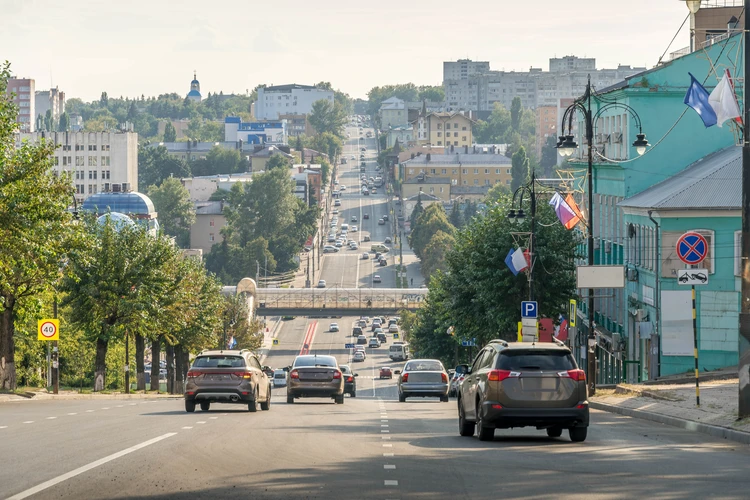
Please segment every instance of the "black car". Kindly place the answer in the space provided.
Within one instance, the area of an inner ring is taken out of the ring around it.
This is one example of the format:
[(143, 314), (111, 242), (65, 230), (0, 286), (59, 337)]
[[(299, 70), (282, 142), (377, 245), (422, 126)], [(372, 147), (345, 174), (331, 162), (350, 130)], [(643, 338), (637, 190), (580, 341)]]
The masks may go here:
[(380, 258), (379, 261), (379, 265), (382, 266), (387, 266), (387, 260), (384, 258)]
[(358, 336), (363, 334), (363, 331), (361, 327), (359, 326), (354, 326), (352, 332), (352, 336)]
[(356, 378), (358, 375), (357, 373), (353, 373), (351, 369), (348, 365), (340, 365), (340, 368), (344, 377), (345, 386), (344, 390), (344, 394), (348, 394), (352, 397), (356, 397)]
[(384, 221), (388, 221), (389, 220), (389, 216), (386, 214), (382, 216), (382, 218)]

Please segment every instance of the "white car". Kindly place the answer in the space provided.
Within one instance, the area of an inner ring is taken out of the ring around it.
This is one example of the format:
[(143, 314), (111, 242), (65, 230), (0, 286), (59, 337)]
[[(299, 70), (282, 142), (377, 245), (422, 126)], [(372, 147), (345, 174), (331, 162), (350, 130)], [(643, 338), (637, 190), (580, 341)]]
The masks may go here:
[(329, 332), (339, 332), (339, 328), (338, 324), (334, 322), (335, 323), (330, 323), (329, 328)]
[(369, 342), (368, 347), (373, 348), (378, 348), (380, 347), (380, 343), (377, 337), (371, 337), (369, 340)]
[(358, 226), (354, 225), (350, 227), (350, 231), (353, 232), (357, 232), (358, 230)]
[(340, 188), (341, 192), (342, 191), (346, 190), (346, 185), (341, 185)]
[(317, 286), (319, 288), (326, 288), (326, 280), (320, 279)]
[(287, 372), (282, 369), (275, 369), (273, 375), (273, 387), (285, 387), (287, 384)]
[(362, 260), (369, 260), (369, 253), (365, 252), (362, 255)]
[(354, 362), (364, 362), (366, 357), (363, 351), (355, 351), (353, 355), (352, 360)]
[(399, 327), (395, 324), (391, 324), (388, 328), (389, 333), (398, 333), (399, 331)]

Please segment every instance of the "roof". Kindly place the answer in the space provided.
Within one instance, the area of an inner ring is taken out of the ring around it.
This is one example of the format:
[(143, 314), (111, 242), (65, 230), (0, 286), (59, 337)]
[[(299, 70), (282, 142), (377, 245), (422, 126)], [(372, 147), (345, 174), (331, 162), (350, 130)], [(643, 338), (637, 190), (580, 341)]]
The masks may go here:
[(420, 180), (416, 177), (403, 181), (403, 184), (450, 184), (452, 179), (445, 177), (433, 177), (428, 175), (424, 175), (423, 180)]
[[(408, 166), (427, 165), (486, 165), (490, 166), (511, 165), (511, 159), (503, 155), (497, 154), (475, 153), (457, 153), (451, 154), (439, 154), (425, 153), (408, 160), (403, 163)], [(427, 154), (430, 154), (430, 160), (427, 162)]]
[[(285, 84), (287, 85), (270, 86), (262, 88), (265, 91), (290, 91), (294, 89), (307, 90), (318, 89), (314, 86), (295, 84)], [(325, 90), (324, 88), (319, 90)]]
[(465, 186), (457, 185), (451, 187), (451, 195), (468, 195), (473, 194), (482, 195), (486, 195), (491, 187), (492, 186), (486, 185), (467, 185)]
[(622, 201), (618, 205), (622, 207), (649, 209), (739, 209), (741, 205), (741, 180), (742, 148), (731, 146), (706, 156), (695, 162), (679, 173), (637, 194)]
[(406, 199), (407, 200), (416, 200), (420, 199), (423, 201), (441, 201), (440, 198), (434, 195), (423, 192), (420, 192)]
[(113, 212), (119, 212), (125, 214), (139, 214), (144, 215), (156, 212), (153, 204), (149, 197), (144, 194), (136, 192), (103, 192), (92, 195), (85, 199), (81, 209), (85, 211), (100, 213)]
[(253, 153), (251, 157), (269, 157), (274, 154), (280, 154), (286, 158), (293, 159), (293, 155), (287, 153), (274, 146), (270, 145), (272, 146), (267, 146)]
[(453, 118), (457, 116), (464, 118), (470, 122), (474, 123), (476, 121), (462, 113), (458, 112), (431, 112), (427, 114), (427, 118), (434, 116), (438, 118), (448, 120)]
[(194, 90), (190, 90), (187, 95), (189, 97), (200, 97), (201, 95), (201, 94), (198, 90), (192, 89)]

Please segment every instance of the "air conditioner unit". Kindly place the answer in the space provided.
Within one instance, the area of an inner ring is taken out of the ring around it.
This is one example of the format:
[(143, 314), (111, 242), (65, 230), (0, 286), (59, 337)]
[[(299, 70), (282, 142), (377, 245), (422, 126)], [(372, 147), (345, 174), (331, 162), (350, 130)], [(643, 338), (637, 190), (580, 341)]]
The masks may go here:
[(627, 280), (633, 282), (639, 281), (638, 280), (638, 270), (634, 268), (628, 268), (627, 271)]
[(648, 311), (645, 309), (636, 309), (634, 312), (634, 320), (637, 322), (643, 322), (648, 321), (648, 316), (649, 318)]

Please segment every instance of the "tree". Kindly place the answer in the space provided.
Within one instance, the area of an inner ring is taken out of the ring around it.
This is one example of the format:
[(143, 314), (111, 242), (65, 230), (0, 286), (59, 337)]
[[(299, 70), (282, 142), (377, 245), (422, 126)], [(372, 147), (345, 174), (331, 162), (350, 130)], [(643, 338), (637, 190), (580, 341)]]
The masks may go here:
[(484, 200), (485, 204), (490, 205), (497, 202), (511, 194), (510, 188), (506, 184), (497, 183), (489, 190)]
[(437, 203), (433, 203), (426, 208), (423, 214), (418, 217), (416, 227), (413, 228), (410, 237), (410, 245), (416, 256), (423, 260), (426, 256), (425, 249), (434, 235), (439, 231), (452, 235), (456, 229), (451, 225), (441, 204)]
[(55, 176), (51, 168), (54, 145), (46, 142), (38, 144), (24, 143), (16, 149), (14, 136), (17, 110), (7, 93), (7, 83), (10, 76), (10, 65), (6, 62), (0, 69), (0, 253), (0, 364), (0, 390), (16, 390), (15, 353), (15, 324), (20, 311), (34, 307), (35, 300), (42, 293), (49, 290), (58, 279), (61, 261), (68, 250), (76, 246), (80, 235), (67, 209), (73, 195), (71, 179), (66, 175)]
[(335, 101), (333, 103), (325, 99), (321, 99), (313, 103), (308, 118), (310, 124), (319, 135), (327, 132), (336, 136), (340, 136), (347, 121), (346, 111), (341, 104)]
[(335, 161), (343, 150), (343, 144), (340, 138), (334, 134), (329, 132), (326, 132), (315, 135), (309, 142), (309, 147), (317, 151), (327, 154), (331, 161)]
[(421, 198), (421, 190), (417, 198), (417, 203), (416, 203), (412, 212), (410, 215), (410, 225), (412, 232), (417, 225), (417, 221), (424, 211), (424, 209)]
[(47, 131), (52, 131), (54, 130), (53, 123), (52, 111), (51, 109), (47, 109), (44, 119), (44, 129)]
[(63, 112), (60, 117), (58, 128), (58, 131), (63, 132), (69, 131), (70, 127), (70, 120), (69, 116), (67, 112)]
[(127, 117), (127, 121), (132, 122), (135, 120), (138, 114), (138, 110), (135, 101), (130, 101), (130, 104), (128, 108)]
[(271, 155), (266, 164), (266, 169), (269, 171), (276, 168), (280, 168), (286, 171), (291, 167), (289, 160), (280, 153), (275, 153)]
[(520, 127), (522, 110), (522, 105), (520, 97), (517, 96), (513, 98), (511, 106), (511, 128), (515, 131), (519, 131)]
[(418, 100), (422, 101), (441, 102), (445, 101), (445, 94), (444, 90), (442, 86), (420, 86), (419, 89)]
[(516, 189), (527, 182), (529, 174), (529, 160), (526, 154), (526, 149), (522, 146), (512, 155), (512, 162), (511, 173), (512, 177), (511, 182), (511, 191), (515, 192)]
[(138, 153), (138, 181), (140, 186), (160, 185), (164, 179), (171, 177), (181, 178), (188, 177), (192, 174), (190, 168), (184, 161), (170, 157), (166, 148), (162, 146), (151, 147), (146, 144), (139, 144)]
[(557, 155), (556, 140), (554, 136), (548, 136), (545, 143), (542, 148), (541, 152), (540, 167), (544, 173), (545, 176), (551, 177), (553, 173), (555, 165), (557, 164)]
[(470, 223), (472, 219), (477, 213), (477, 203), (472, 200), (467, 200), (464, 209), (463, 214), (463, 218), (465, 223)]
[[(303, 144), (302, 138), (301, 136), (297, 136), (295, 146), (295, 150), (303, 154), (304, 145)], [(304, 162), (302, 158), (301, 156), (301, 161)]]
[(368, 93), (368, 113), (373, 117), (377, 115), (382, 102), (387, 99), (392, 97), (396, 97), (408, 102), (413, 102), (419, 100), (419, 89), (412, 83), (406, 83), (408, 84), (387, 85), (380, 87), (373, 87)]
[(190, 248), (190, 227), (195, 221), (195, 208), (188, 191), (177, 178), (170, 177), (164, 180), (160, 186), (152, 185), (148, 188), (148, 195), (151, 199), (158, 214), (161, 227), (165, 234), (175, 237), (177, 245), (181, 248)]
[(176, 142), (176, 130), (171, 121), (167, 121), (165, 126), (164, 133), (164, 142)]
[(506, 133), (511, 127), (511, 113), (499, 103), (495, 103), (493, 110), (489, 118), (485, 121), (480, 120), (475, 123), (473, 130), (473, 134), (477, 143), (484, 144), (499, 144), (505, 142), (505, 137)]
[(424, 278), (429, 281), (431, 276), (438, 271), (446, 271), (447, 263), (446, 257), (455, 244), (455, 238), (450, 234), (446, 233), (439, 229), (430, 239), (423, 252), (424, 257), (421, 261), (421, 271)]

